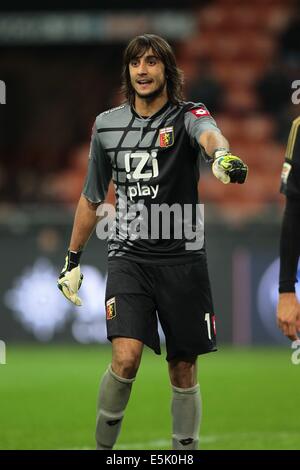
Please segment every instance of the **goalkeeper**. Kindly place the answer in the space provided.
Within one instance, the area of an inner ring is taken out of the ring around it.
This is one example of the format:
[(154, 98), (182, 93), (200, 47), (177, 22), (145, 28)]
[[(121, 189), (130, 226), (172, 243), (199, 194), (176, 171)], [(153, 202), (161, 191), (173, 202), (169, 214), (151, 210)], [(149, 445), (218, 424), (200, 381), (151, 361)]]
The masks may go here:
[[(161, 354), (157, 323), (158, 316), (166, 338), (168, 368), (172, 394), (172, 449), (186, 450), (198, 448), (200, 420), (202, 412), (200, 390), (197, 375), (197, 355), (216, 351), (215, 318), (207, 266), (204, 239), (189, 239), (183, 234), (180, 239), (174, 236), (174, 220), (170, 221), (170, 237), (151, 237), (154, 221), (150, 219), (149, 238), (133, 236), (123, 228), (133, 205), (143, 206), (149, 215), (154, 206), (197, 207), (200, 152), (212, 162), (212, 173), (224, 184), (245, 182), (248, 169), (241, 159), (231, 154), (228, 143), (204, 104), (183, 101), (183, 79), (170, 45), (163, 39), (153, 34), (135, 37), (128, 45), (124, 55), (123, 74), (123, 90), (126, 100), (123, 105), (100, 114), (96, 119), (93, 129), (86, 182), (76, 211), (73, 230), (65, 265), (58, 281), (58, 286), (66, 297), (76, 305), (82, 305), (77, 292), (81, 284), (80, 261), (83, 249), (97, 222), (96, 209), (105, 199), (109, 182), (113, 180), (116, 196), (116, 230), (108, 242), (108, 274), (106, 290), (106, 315), (107, 335), (112, 344), (112, 360), (101, 381), (96, 422), (96, 437), (97, 449), (112, 449), (117, 439), (131, 391), (140, 364), (144, 344), (156, 353)], [(189, 226), (198, 226), (194, 209), (192, 219), (188, 221)]]

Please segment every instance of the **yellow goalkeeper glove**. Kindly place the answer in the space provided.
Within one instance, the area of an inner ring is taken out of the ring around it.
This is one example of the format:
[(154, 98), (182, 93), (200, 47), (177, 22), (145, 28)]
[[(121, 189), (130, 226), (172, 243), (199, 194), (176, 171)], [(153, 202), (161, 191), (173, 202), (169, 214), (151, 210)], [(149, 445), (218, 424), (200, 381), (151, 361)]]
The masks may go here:
[(65, 259), (65, 264), (63, 269), (58, 279), (57, 283), (58, 287), (66, 298), (77, 306), (81, 306), (82, 302), (77, 294), (80, 287), (82, 283), (83, 276), (80, 271), (80, 257), (82, 253), (81, 251), (77, 252), (73, 252), (69, 250)]
[(232, 183), (236, 183), (243, 184), (246, 180), (248, 172), (248, 166), (238, 157), (231, 154), (228, 150), (224, 149), (217, 149), (214, 153), (214, 161), (212, 167), (212, 171), (215, 177), (225, 184)]

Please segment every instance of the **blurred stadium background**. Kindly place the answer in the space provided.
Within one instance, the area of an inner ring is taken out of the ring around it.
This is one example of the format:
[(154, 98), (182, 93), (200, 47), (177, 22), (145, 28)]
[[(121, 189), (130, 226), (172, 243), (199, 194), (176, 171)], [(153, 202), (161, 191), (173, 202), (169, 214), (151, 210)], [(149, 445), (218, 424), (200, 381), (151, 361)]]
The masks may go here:
[[(0, 79), (6, 84), (6, 104), (0, 107), (0, 239), (2, 264), (0, 290), (0, 339), (7, 345), (7, 365), (0, 365), (0, 449), (93, 448), (94, 415), (98, 381), (110, 359), (110, 350), (105, 339), (104, 296), (106, 273), (106, 246), (93, 235), (83, 259), (84, 282), (82, 288), (83, 308), (76, 310), (67, 303), (56, 288), (57, 275), (62, 266), (70, 235), (75, 206), (80, 194), (86, 169), (91, 130), (96, 114), (121, 103), (119, 91), (122, 52), (129, 39), (138, 34), (151, 32), (164, 36), (173, 46), (186, 78), (185, 90), (187, 99), (204, 102), (230, 142), (233, 153), (240, 155), (249, 166), (249, 179), (244, 186), (224, 186), (213, 177), (204, 163), (198, 192), (205, 207), (208, 259), (214, 297), (220, 352), (200, 359), (200, 378), (205, 406), (202, 431), (202, 449), (298, 449), (300, 444), (298, 393), (300, 366), (292, 365), (290, 344), (276, 329), (275, 314), (277, 300), (279, 232), (285, 198), (279, 194), (280, 176), (291, 121), (299, 114), (299, 105), (292, 102), (293, 82), (300, 79), (299, 5), (294, 0), (255, 0), (251, 2), (232, 0), (198, 1), (171, 1), (125, 3), (112, 0), (108, 7), (101, 1), (67, 9), (54, 3), (49, 9), (19, 11), (0, 6)], [(169, 390), (164, 360), (146, 351), (120, 439), (119, 448), (170, 448)], [(114, 202), (111, 189), (107, 199)]]

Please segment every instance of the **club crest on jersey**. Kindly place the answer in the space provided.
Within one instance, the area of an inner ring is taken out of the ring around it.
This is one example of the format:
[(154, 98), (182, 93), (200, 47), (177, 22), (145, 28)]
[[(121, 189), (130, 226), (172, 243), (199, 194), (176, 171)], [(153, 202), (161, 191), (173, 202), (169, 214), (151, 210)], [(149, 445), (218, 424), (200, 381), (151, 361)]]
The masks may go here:
[(206, 108), (202, 107), (198, 107), (189, 111), (194, 114), (197, 118), (205, 117), (206, 116), (210, 116), (210, 114), (208, 110)]
[(160, 129), (159, 134), (160, 138), (159, 139), (160, 144), (159, 142), (160, 147), (168, 147), (173, 145), (174, 141), (174, 131), (173, 127), (166, 127), (168, 128), (164, 128)]
[(107, 300), (106, 305), (106, 319), (109, 320), (113, 319), (116, 315), (116, 304), (115, 297), (111, 298), (112, 299)]

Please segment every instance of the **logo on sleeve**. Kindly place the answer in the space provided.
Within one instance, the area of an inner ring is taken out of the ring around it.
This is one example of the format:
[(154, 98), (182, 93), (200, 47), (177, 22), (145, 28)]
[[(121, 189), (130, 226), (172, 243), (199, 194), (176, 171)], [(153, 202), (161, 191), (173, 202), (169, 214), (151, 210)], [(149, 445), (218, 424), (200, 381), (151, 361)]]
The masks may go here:
[(106, 305), (106, 319), (109, 320), (113, 319), (116, 315), (116, 304), (115, 297), (111, 298), (112, 299), (107, 300)]
[(198, 107), (200, 108), (196, 108), (189, 111), (196, 116), (198, 118), (204, 117), (206, 116), (210, 116), (210, 115), (209, 111), (206, 108), (202, 107)]
[(173, 127), (166, 127), (168, 128), (164, 128), (160, 129), (159, 133), (159, 137), (160, 147), (168, 147), (173, 145), (174, 141), (174, 131)]

